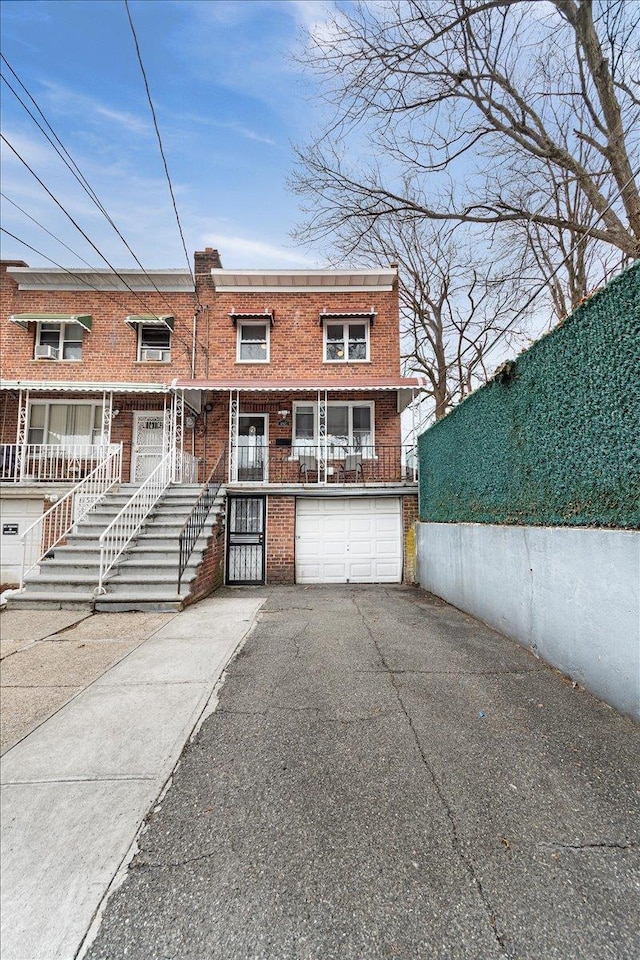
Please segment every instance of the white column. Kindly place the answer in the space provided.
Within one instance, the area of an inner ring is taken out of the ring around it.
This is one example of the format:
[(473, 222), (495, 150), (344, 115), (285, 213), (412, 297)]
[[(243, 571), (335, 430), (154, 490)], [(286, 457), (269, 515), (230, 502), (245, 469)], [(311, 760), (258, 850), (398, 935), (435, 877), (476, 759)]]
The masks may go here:
[(237, 478), (237, 462), (236, 453), (238, 445), (239, 413), (240, 391), (230, 389), (229, 394), (229, 481), (234, 482)]

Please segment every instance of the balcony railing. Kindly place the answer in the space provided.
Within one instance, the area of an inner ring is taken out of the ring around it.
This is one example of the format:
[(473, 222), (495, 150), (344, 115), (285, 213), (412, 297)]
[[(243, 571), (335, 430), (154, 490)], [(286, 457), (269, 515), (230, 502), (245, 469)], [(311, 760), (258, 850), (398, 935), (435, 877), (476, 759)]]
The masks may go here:
[(331, 484), (347, 485), (410, 484), (417, 482), (417, 463), (414, 445), (393, 445), (356, 447), (331, 445), (325, 450), (317, 446), (268, 447), (258, 445), (254, 446), (238, 446), (235, 451), (235, 464), (232, 474), (232, 482), (251, 483), (320, 485)]
[(0, 467), (2, 480), (8, 482), (77, 482), (90, 474), (104, 459), (111, 448), (109, 445), (93, 444), (1, 444), (0, 449)]

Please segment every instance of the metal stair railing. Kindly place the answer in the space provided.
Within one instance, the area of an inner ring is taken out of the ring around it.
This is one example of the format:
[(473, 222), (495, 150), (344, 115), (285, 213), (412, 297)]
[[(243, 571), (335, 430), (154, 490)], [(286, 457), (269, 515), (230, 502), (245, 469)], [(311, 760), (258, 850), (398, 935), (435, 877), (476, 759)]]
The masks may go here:
[(171, 483), (171, 476), (173, 455), (170, 451), (163, 458), (158, 465), (104, 530), (99, 539), (100, 553), (100, 567), (98, 585), (93, 592), (97, 596), (105, 594), (104, 579), (128, 545), (139, 531), (154, 507)]
[(177, 589), (179, 594), (183, 575), (190, 557), (216, 497), (225, 478), (225, 472), (226, 454), (223, 452), (212, 470), (179, 534), (178, 540), (179, 556), (179, 565)]
[[(122, 443), (109, 445), (107, 455), (92, 471), (56, 502), (21, 534), (22, 548), (22, 558), (19, 590), (24, 591), (25, 578), (33, 569), (41, 563), (52, 549), (63, 541), (70, 532), (108, 492), (114, 484), (121, 482), (122, 454)], [(39, 542), (38, 558), (27, 567), (27, 548)]]

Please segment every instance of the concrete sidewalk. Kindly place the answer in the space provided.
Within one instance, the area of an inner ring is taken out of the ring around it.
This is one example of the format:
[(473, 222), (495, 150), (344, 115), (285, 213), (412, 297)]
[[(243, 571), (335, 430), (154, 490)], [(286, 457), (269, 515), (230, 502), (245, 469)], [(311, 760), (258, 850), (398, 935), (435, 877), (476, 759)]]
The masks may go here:
[[(5, 641), (16, 646), (3, 662), (10, 697), (10, 740), (20, 740), (2, 758), (2, 960), (69, 960), (76, 956), (105, 895), (126, 856), (144, 818), (161, 793), (194, 729), (215, 705), (214, 690), (227, 663), (249, 630), (263, 601), (259, 596), (222, 592), (196, 606), (148, 625), (149, 639), (136, 637), (131, 614), (109, 614), (111, 638), (95, 640), (100, 614), (78, 624), (60, 640), (32, 644), (19, 636)], [(80, 650), (93, 649), (66, 685), (62, 680), (74, 644), (76, 665)], [(25, 690), (31, 691), (38, 705), (35, 715)], [(41, 691), (57, 691), (50, 703)]]

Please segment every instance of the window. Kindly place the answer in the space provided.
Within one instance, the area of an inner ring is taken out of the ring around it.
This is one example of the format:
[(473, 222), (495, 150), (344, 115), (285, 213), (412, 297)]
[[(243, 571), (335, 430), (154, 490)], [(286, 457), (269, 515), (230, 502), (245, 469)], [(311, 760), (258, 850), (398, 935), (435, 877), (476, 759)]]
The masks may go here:
[[(331, 403), (327, 405), (326, 422), (326, 442), (331, 458), (340, 458), (348, 454), (362, 452), (366, 456), (374, 456), (373, 443), (374, 403)], [(293, 445), (303, 447), (316, 447), (319, 442), (317, 407), (311, 404), (294, 404), (294, 428)]]
[(138, 328), (138, 360), (152, 362), (171, 362), (171, 330), (161, 326), (140, 324)]
[(27, 439), (28, 444), (57, 444), (62, 445), (85, 444), (99, 444), (102, 432), (102, 405), (82, 403), (34, 403), (30, 409), (29, 423)]
[(369, 358), (369, 322), (359, 322), (357, 323), (325, 323), (325, 337), (324, 360), (328, 362), (366, 362)]
[(317, 442), (316, 419), (316, 408), (312, 405), (300, 404), (296, 404), (294, 415), (294, 437), (293, 441), (294, 445), (302, 447), (310, 447), (315, 446)]
[(81, 360), (84, 329), (79, 323), (54, 323), (40, 322), (37, 328), (35, 354), (35, 359), (64, 360)]
[(269, 334), (270, 326), (265, 323), (256, 324), (252, 323), (238, 323), (237, 330), (237, 362), (269, 363)]

